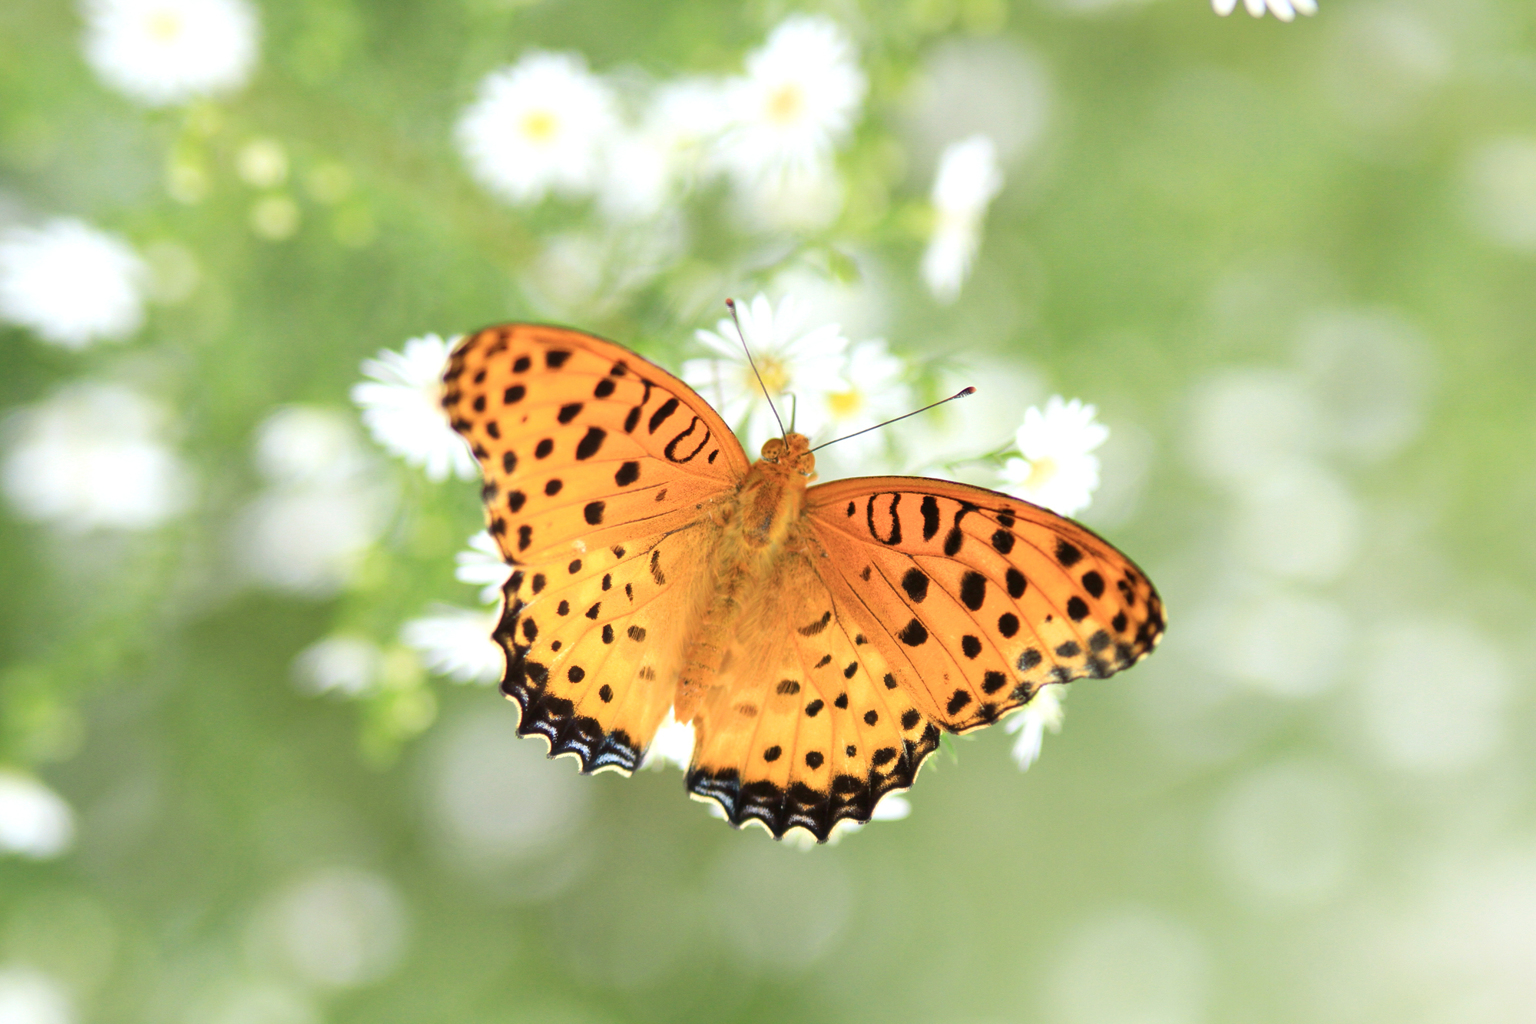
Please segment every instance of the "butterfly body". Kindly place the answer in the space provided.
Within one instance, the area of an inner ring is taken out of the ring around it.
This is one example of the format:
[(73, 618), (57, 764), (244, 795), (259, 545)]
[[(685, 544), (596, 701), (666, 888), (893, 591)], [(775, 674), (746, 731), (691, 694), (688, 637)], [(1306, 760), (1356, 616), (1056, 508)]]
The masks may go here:
[(521, 707), (520, 733), (545, 737), (552, 756), (573, 755), (585, 771), (635, 769), (667, 711), (696, 730), (687, 783), (692, 795), (717, 801), (734, 824), (759, 821), (777, 837), (798, 826), (824, 840), (838, 820), (866, 821), (883, 794), (908, 787), (941, 734), (985, 726), (1028, 702), (1041, 686), (1112, 674), (1147, 655), (1164, 630), (1161, 602), (1144, 573), (1084, 527), (1010, 496), (946, 481), (905, 477), (859, 478), (809, 486), (816, 463), (802, 434), (770, 440), (752, 464), (716, 412), (684, 383), (621, 346), (567, 329), (517, 324), (483, 330), (457, 346), (444, 376), (443, 406), (483, 467), (488, 526), (512, 567), (496, 637), (508, 654), (503, 690)]
[(733, 635), (764, 636), (770, 631), (775, 603), (790, 563), (806, 559), (813, 541), (805, 527), (803, 512), (807, 482), (814, 474), (814, 459), (805, 436), (793, 433), (765, 444), (764, 457), (753, 465), (735, 493), (719, 501), (711, 517), (718, 532), (703, 599), (705, 607), (697, 628), (685, 639), (684, 670), (677, 683), (673, 706), (677, 721), (691, 722), (701, 697), (729, 669)]

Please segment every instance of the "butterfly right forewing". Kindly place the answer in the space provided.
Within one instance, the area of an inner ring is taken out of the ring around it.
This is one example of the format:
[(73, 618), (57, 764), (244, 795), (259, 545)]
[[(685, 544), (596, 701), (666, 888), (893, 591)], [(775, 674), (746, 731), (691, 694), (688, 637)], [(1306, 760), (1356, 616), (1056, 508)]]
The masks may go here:
[(1153, 649), (1165, 626), (1161, 601), (1145, 574), (1119, 551), (1081, 525), (1008, 495), (940, 480), (891, 477), (842, 480), (809, 489), (806, 514), (827, 557), (817, 566), (835, 597), (888, 650), (901, 685), (917, 690), (921, 710), (948, 730), (963, 731), (990, 723), (1029, 700), (1041, 686), (1087, 677), (1102, 678), (1132, 665)]

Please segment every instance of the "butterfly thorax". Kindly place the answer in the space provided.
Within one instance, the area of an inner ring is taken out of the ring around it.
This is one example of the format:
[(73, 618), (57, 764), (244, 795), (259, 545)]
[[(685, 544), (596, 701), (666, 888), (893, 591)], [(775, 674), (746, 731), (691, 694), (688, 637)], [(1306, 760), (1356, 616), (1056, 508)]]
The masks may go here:
[(710, 592), (704, 597), (706, 612), (688, 640), (674, 705), (678, 721), (688, 721), (704, 691), (721, 681), (730, 668), (728, 654), (731, 638), (760, 628), (757, 620), (771, 601), (775, 582), (786, 559), (803, 557), (807, 538), (803, 517), (806, 487), (815, 474), (815, 461), (806, 436), (789, 432), (785, 437), (768, 441), (735, 494), (718, 505), (715, 520), (720, 533), (710, 572)]

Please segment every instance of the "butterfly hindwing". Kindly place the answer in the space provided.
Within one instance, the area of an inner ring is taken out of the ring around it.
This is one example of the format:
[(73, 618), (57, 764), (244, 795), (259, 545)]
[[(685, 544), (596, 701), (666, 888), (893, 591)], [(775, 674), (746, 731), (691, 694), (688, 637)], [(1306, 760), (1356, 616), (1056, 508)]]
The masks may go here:
[(701, 561), (709, 549), (699, 533), (711, 527), (702, 523), (697, 529), (633, 539), (615, 547), (590, 550), (563, 563), (520, 567), (508, 581), (502, 619), (494, 635), (509, 658), (502, 690), (522, 707), (521, 734), (545, 736), (552, 756), (575, 754), (585, 773), (609, 767), (633, 771), (672, 702), (686, 625), (698, 615), (704, 574)]
[(732, 433), (700, 397), (671, 375), (621, 346), (566, 329), (519, 324), (487, 329), (458, 344), (445, 371), (442, 403), (452, 424), (470, 445), (483, 471), (487, 523), (505, 558), (513, 567), (496, 636), (508, 655), (503, 690), (522, 707), (521, 733), (545, 736), (552, 755), (575, 754), (585, 771), (634, 768), (670, 705), (686, 627), (697, 618), (715, 527), (703, 509), (733, 492), (748, 466)]
[(1150, 581), (1128, 558), (1086, 528), (1014, 497), (961, 484), (921, 478), (886, 477), (843, 480), (814, 487), (807, 492), (807, 519), (827, 556), (817, 566), (835, 598), (849, 608), (849, 618), (879, 640), (902, 677), (921, 681), (919, 709), (947, 729), (959, 732), (990, 723), (1029, 700), (1042, 685), (1087, 677), (1102, 678), (1133, 664), (1153, 649), (1164, 629), (1162, 604)]
[(897, 680), (898, 667), (854, 624), (820, 578), (809, 557), (789, 558), (775, 579), (744, 605), (739, 629), (723, 660), (729, 682), (709, 690), (696, 721), (696, 748), (687, 783), (692, 793), (718, 801), (732, 824), (760, 821), (776, 837), (798, 826), (824, 841), (838, 820), (867, 821), (882, 795), (911, 786), (921, 762), (938, 745), (939, 731), (912, 700), (915, 680)]

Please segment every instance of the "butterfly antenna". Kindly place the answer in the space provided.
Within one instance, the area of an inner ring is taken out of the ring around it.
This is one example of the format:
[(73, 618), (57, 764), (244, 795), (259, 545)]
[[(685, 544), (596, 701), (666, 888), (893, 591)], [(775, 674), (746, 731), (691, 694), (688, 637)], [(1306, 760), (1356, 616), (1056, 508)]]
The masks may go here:
[(766, 400), (779, 426), (782, 436), (787, 433), (763, 379), (756, 366), (739, 321), (736, 305), (732, 298), (727, 298), (726, 303), (751, 367), (761, 387)]
[(913, 411), (872, 426), (821, 444), (809, 450), (813, 452), (835, 443), (853, 438), (884, 427), (927, 411), (949, 402), (975, 393), (977, 389), (973, 386), (969, 386), (950, 396)]

